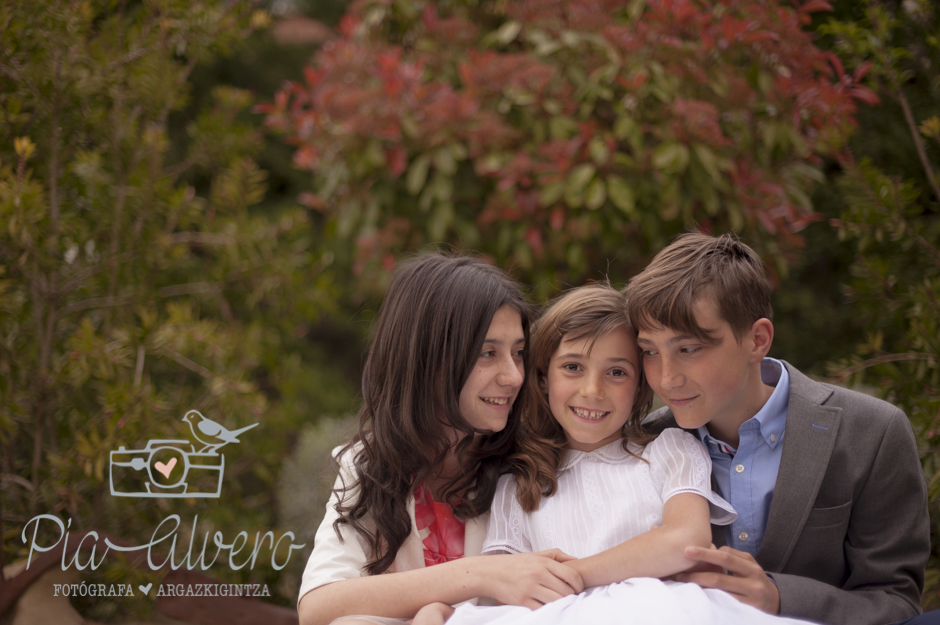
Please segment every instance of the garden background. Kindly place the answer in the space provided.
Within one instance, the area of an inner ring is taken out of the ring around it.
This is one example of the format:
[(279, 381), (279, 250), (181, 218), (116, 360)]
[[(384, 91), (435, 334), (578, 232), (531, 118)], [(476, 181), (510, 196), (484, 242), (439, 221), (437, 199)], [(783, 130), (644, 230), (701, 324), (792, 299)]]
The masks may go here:
[[(266, 583), (276, 604), (291, 607), (332, 475), (327, 451), (350, 433), (368, 328), (396, 261), (427, 246), (482, 253), (531, 288), (532, 299), (542, 303), (565, 287), (606, 278), (620, 287), (675, 235), (693, 227), (716, 233), (732, 230), (761, 253), (773, 274), (776, 339), (771, 353), (824, 380), (861, 388), (900, 405), (912, 420), (929, 489), (934, 544), (922, 604), (939, 608), (940, 290), (940, 14), (929, 0), (773, 1), (739, 0), (518, 0), (275, 0), (255, 3), (208, 0), (33, 0), (0, 6), (0, 566), (0, 601), (29, 552), (20, 535), (37, 513), (71, 519), (71, 532), (95, 530), (141, 545), (168, 514), (181, 514), (180, 544), (188, 544), (195, 514), (202, 532), (292, 532), (308, 546), (279, 571), (263, 558), (251, 570), (217, 566), (207, 572), (223, 581)], [(193, 408), (231, 429), (262, 424), (227, 450), (222, 499), (119, 499), (108, 492), (109, 451), (151, 439), (187, 436), (181, 417)], [(158, 611), (153, 594), (131, 600), (71, 599), (81, 617), (100, 622), (150, 620)], [(73, 571), (73, 581), (159, 584), (168, 570), (150, 571), (112, 553), (97, 570)], [(44, 524), (41, 537), (51, 545), (59, 534)]]

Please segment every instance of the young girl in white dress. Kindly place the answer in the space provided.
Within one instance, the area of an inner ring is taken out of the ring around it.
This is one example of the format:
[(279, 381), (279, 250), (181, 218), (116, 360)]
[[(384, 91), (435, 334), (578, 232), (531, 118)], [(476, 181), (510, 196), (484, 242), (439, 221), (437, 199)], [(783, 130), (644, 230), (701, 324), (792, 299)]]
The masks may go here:
[[(694, 566), (683, 554), (688, 546), (710, 547), (710, 523), (729, 524), (737, 517), (731, 506), (710, 489), (710, 459), (702, 444), (687, 432), (672, 428), (653, 438), (640, 425), (653, 396), (643, 376), (640, 356), (622, 295), (607, 285), (588, 285), (562, 294), (542, 315), (532, 332), (526, 402), (511, 472), (497, 483), (483, 554), (525, 553), (554, 548), (579, 559), (566, 563), (578, 571), (588, 591), (549, 603), (535, 611), (515, 606), (460, 606), (448, 621), (448, 625), (594, 623), (622, 623), (686, 625), (774, 624), (803, 622), (767, 615), (721, 591), (703, 589), (696, 585), (660, 580)], [(443, 621), (453, 610), (436, 603), (422, 610), (414, 622), (419, 625)]]

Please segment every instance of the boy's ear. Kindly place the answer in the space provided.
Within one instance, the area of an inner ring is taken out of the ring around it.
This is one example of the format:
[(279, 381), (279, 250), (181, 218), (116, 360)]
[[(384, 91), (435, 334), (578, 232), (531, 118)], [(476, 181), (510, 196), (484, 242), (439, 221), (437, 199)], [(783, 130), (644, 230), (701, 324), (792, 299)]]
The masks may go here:
[(751, 330), (751, 335), (753, 343), (752, 352), (752, 360), (758, 362), (767, 356), (771, 347), (774, 335), (774, 328), (772, 322), (766, 318), (762, 318), (753, 323)]

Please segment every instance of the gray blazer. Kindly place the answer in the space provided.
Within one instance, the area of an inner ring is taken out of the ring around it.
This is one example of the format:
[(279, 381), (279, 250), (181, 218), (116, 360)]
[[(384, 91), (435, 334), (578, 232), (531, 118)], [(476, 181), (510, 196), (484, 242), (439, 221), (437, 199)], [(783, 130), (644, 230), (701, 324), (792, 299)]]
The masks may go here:
[[(910, 423), (902, 411), (886, 402), (836, 386), (815, 382), (785, 362), (790, 376), (789, 402), (781, 461), (764, 537), (756, 559), (779, 587), (782, 615), (836, 625), (886, 625), (920, 614), (920, 597), (930, 545), (926, 487)], [(659, 427), (676, 426), (670, 410), (663, 408), (647, 420)], [(720, 527), (713, 527), (713, 537), (717, 546), (726, 544)]]

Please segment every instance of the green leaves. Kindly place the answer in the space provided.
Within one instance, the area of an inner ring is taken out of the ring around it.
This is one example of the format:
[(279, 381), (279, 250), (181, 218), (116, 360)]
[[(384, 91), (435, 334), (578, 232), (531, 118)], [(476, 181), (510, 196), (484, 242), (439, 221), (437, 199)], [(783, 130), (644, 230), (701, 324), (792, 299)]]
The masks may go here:
[[(78, 526), (108, 532), (134, 543), (146, 541), (161, 517), (184, 509), (228, 533), (233, 525), (270, 526), (273, 505), (263, 486), (282, 459), (288, 425), (279, 400), (285, 367), (300, 368), (301, 330), (336, 303), (336, 290), (329, 268), (333, 257), (314, 246), (319, 236), (307, 211), (293, 206), (264, 206), (268, 174), (252, 158), (261, 152), (262, 135), (247, 110), (255, 96), (245, 90), (217, 86), (210, 95), (186, 82), (197, 63), (246, 40), (251, 28), (251, 5), (210, 0), (135, 3), (128, 11), (110, 3), (64, 5), (54, 0), (36, 0), (0, 8), (4, 31), (2, 56), (11, 71), (0, 73), (0, 340), (0, 435), (6, 468), (24, 482), (3, 492), (4, 530), (39, 511), (67, 515)], [(164, 500), (151, 508), (108, 495), (107, 455), (120, 445), (136, 447), (151, 439), (179, 439), (179, 417), (195, 407), (230, 427), (264, 421), (251, 447), (243, 446), (226, 459), (227, 512), (218, 513), (200, 501)], [(331, 199), (354, 174), (340, 167), (321, 201)], [(374, 145), (368, 155), (374, 172), (385, 159), (384, 144)], [(5, 562), (17, 557), (15, 545), (3, 541)], [(93, 620), (123, 619), (110, 605), (108, 616), (84, 615)], [(440, 157), (434, 166), (444, 170), (450, 163)]]
[(430, 158), (426, 155), (421, 155), (414, 160), (408, 170), (406, 178), (406, 187), (409, 193), (416, 196), (423, 189), (426, 181), (430, 165)]
[(584, 201), (586, 208), (593, 210), (600, 208), (606, 200), (607, 194), (603, 181), (599, 178), (594, 178), (589, 184), (584, 193)]
[(680, 173), (685, 170), (688, 165), (690, 156), (688, 148), (684, 145), (674, 142), (670, 142), (658, 146), (654, 151), (652, 157), (652, 163), (655, 168), (661, 170), (666, 173)]
[(629, 217), (634, 216), (636, 211), (635, 200), (635, 194), (627, 182), (622, 178), (616, 175), (611, 175), (607, 177), (607, 188), (611, 200), (616, 207)]
[[(646, 256), (672, 236), (698, 224), (715, 232), (734, 228), (759, 250), (782, 261), (799, 246), (799, 230), (816, 217), (808, 200), (815, 178), (793, 165), (819, 170), (819, 155), (832, 155), (844, 146), (853, 122), (854, 100), (846, 79), (823, 71), (832, 61), (801, 28), (801, 9), (776, 0), (715, 7), (706, 3), (683, 6), (681, 20), (655, 2), (640, 1), (600, 8), (580, 0), (566, 6), (564, 19), (550, 6), (507, 3), (492, 6), (461, 0), (430, 6), (420, 18), (415, 7), (397, 9), (369, 2), (353, 6), (348, 22), (361, 25), (315, 57), (305, 85), (286, 88), (266, 108), (270, 125), (288, 134), (305, 166), (314, 172), (314, 189), (329, 182), (329, 203), (322, 205), (338, 244), (362, 261), (365, 290), (384, 286), (386, 260), (425, 243), (445, 243), (466, 250), (473, 239), (500, 264), (521, 267), (526, 277), (552, 276), (553, 284), (576, 283), (587, 272), (610, 271), (613, 257), (624, 275), (636, 270)], [(531, 254), (506, 239), (504, 224), (558, 223)], [(577, 263), (568, 262), (569, 244), (590, 244)], [(375, 141), (385, 155), (398, 155), (386, 167), (360, 164), (377, 163)], [(454, 227), (441, 227), (449, 212), (438, 204), (452, 206)], [(374, 200), (378, 209), (367, 219), (362, 205)], [(620, 245), (624, 237), (638, 242), (626, 255)], [(447, 148), (458, 145), (466, 150), (463, 159)]]

